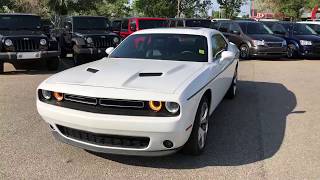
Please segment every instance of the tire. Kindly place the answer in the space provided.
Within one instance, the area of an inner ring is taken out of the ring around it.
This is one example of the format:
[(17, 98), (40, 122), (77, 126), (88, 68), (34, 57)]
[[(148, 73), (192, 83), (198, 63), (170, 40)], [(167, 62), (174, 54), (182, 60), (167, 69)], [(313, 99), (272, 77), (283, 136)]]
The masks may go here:
[(287, 57), (291, 59), (292, 58), (296, 58), (298, 53), (297, 54), (296, 46), (293, 44), (288, 44), (287, 53)]
[(240, 58), (246, 60), (250, 58), (250, 53), (249, 46), (246, 44), (242, 44), (239, 49), (240, 51)]
[(238, 68), (236, 68), (235, 73), (233, 77), (232, 82), (227, 92), (226, 97), (226, 98), (230, 99), (234, 99), (237, 93), (237, 87), (238, 75), (237, 71), (238, 73)]
[(3, 74), (4, 72), (4, 63), (1, 59), (0, 61), (0, 74)]
[(59, 67), (60, 61), (58, 57), (54, 57), (56, 58), (50, 58), (46, 60), (46, 65), (48, 70), (51, 71), (57, 71)]
[(199, 104), (193, 126), (191, 134), (187, 142), (184, 146), (182, 152), (186, 154), (197, 156), (202, 154), (206, 146), (207, 135), (209, 127), (209, 113), (210, 105), (209, 100), (205, 95), (201, 100)]

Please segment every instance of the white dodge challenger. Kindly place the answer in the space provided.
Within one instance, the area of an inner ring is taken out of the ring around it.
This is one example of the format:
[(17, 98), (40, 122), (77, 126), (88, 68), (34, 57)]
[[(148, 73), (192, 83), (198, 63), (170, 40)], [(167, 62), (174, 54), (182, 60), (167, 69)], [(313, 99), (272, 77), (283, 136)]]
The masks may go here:
[(201, 28), (164, 28), (138, 31), (127, 38), (116, 48), (108, 48), (106, 51), (109, 56), (100, 60), (69, 69), (52, 76), (40, 84), (37, 90), (37, 109), (42, 118), (48, 123), (55, 138), (65, 143), (91, 151), (116, 154), (144, 156), (158, 156), (171, 154), (181, 149), (186, 153), (194, 155), (200, 155), (205, 149), (209, 127), (209, 117), (220, 102), (225, 97), (233, 98), (236, 94), (237, 75), (239, 51), (235, 45), (231, 43), (219, 32), (211, 29)]

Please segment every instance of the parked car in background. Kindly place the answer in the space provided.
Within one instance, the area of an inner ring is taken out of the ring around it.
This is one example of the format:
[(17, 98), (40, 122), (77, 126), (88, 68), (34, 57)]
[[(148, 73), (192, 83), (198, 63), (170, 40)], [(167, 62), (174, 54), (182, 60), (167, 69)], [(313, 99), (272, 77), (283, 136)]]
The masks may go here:
[(44, 33), (49, 37), (51, 36), (51, 32), (54, 28), (54, 26), (53, 22), (49, 19), (41, 19), (41, 28)]
[(123, 40), (125, 38), (134, 32), (139, 30), (155, 28), (166, 27), (168, 26), (168, 22), (166, 18), (143, 17), (142, 17), (133, 17), (129, 18), (126, 18), (113, 20), (111, 23), (111, 27), (112, 31), (120, 35)]
[(262, 22), (264, 23), (277, 35), (282, 38), (286, 39), (288, 46), (288, 51), (287, 55), (289, 58), (304, 57), (320, 57), (320, 38), (317, 34), (312, 28), (305, 24), (296, 23), (292, 22), (281, 21), (279, 22)]
[(240, 21), (220, 21), (215, 24), (214, 27), (223, 33), (228, 39), (239, 47), (240, 51), (240, 57), (243, 59), (248, 59), (251, 57), (285, 57), (287, 50), (287, 45), (285, 39), (275, 36), (270, 29), (263, 24), (259, 22), (253, 21), (244, 21), (238, 20)]
[(168, 26), (171, 27), (197, 27), (210, 28), (212, 27), (212, 23), (211, 20), (207, 19), (191, 18), (170, 18), (169, 21)]
[(67, 54), (72, 54), (73, 60), (75, 65), (82, 64), (91, 61), (100, 59), (106, 56), (105, 49), (109, 47), (116, 47), (120, 42), (120, 37), (116, 34), (108, 30), (110, 29), (107, 18), (100, 16), (68, 16), (61, 18), (59, 24), (57, 25), (53, 36), (59, 40), (59, 44), (61, 49), (61, 57), (63, 58), (67, 57)]
[(206, 148), (207, 134), (209, 130), (210, 116), (224, 97), (235, 98), (237, 91), (239, 49), (233, 44), (228, 42), (222, 34), (216, 30), (204, 28), (160, 28), (139, 31), (125, 39), (116, 49), (108, 48), (109, 57), (104, 59), (67, 70), (54, 75), (40, 84), (37, 90), (37, 108), (40, 115), (49, 125), (54, 136), (59, 140), (77, 147), (97, 152), (141, 156), (158, 156), (171, 154), (181, 149), (186, 153), (199, 156)]
[(3, 73), (4, 69), (4, 63), (7, 62), (14, 64), (18, 64), (30, 61), (40, 62), (45, 61), (48, 70), (57, 70), (59, 65), (59, 59), (58, 42), (54, 40), (49, 38), (41, 28), (41, 24), (40, 17), (36, 15), (28, 14), (0, 14), (0, 73)]
[(319, 36), (320, 34), (320, 21), (301, 21), (297, 23), (305, 24), (312, 28)]

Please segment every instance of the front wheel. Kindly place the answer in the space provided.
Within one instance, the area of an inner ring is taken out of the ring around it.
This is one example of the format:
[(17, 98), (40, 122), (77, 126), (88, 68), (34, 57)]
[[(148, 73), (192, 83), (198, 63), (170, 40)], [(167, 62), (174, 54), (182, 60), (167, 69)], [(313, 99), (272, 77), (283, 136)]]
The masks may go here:
[(48, 70), (51, 71), (57, 71), (59, 67), (60, 61), (58, 57), (54, 57), (56, 58), (50, 58), (46, 60), (46, 65)]
[(245, 59), (245, 60), (250, 58), (250, 54), (249, 47), (247, 44), (242, 44), (240, 47), (240, 57), (241, 59)]
[(200, 102), (196, 115), (191, 134), (188, 140), (183, 149), (183, 152), (187, 154), (194, 155), (198, 155), (202, 154), (205, 148), (206, 144), (207, 136), (209, 125), (209, 109), (210, 105), (209, 104), (209, 100), (207, 97), (203, 97), (201, 101)]
[(294, 44), (289, 44), (287, 50), (287, 57), (289, 58), (293, 58), (297, 57), (297, 53), (296, 48)]

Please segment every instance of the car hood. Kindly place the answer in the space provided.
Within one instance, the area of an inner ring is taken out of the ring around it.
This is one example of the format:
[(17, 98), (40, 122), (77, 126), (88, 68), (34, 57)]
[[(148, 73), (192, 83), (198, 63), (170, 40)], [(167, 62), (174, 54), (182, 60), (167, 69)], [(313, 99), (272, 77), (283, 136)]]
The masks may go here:
[(90, 36), (103, 36), (112, 35), (116, 35), (115, 33), (106, 31), (96, 30), (80, 30), (82, 31), (78, 31), (74, 33), (79, 36), (83, 36), (87, 37)]
[(40, 31), (36, 31), (24, 30), (0, 30), (0, 37), (3, 36), (45, 36), (44, 33), (45, 32)]
[(204, 67), (208, 63), (194, 62), (171, 61), (159, 60), (125, 59), (120, 59), (104, 58), (104, 59), (94, 62), (82, 65), (57, 74), (48, 79), (45, 83), (58, 83), (74, 85), (113, 88), (128, 89), (166, 93), (174, 93), (177, 88), (195, 73)]
[(320, 37), (317, 35), (295, 35), (296, 39), (299, 40), (305, 40), (315, 42), (320, 42)]
[(248, 35), (251, 39), (256, 40), (263, 40), (267, 42), (280, 42), (284, 41), (284, 39), (276, 36), (275, 35), (265, 34), (251, 34), (253, 35)]

